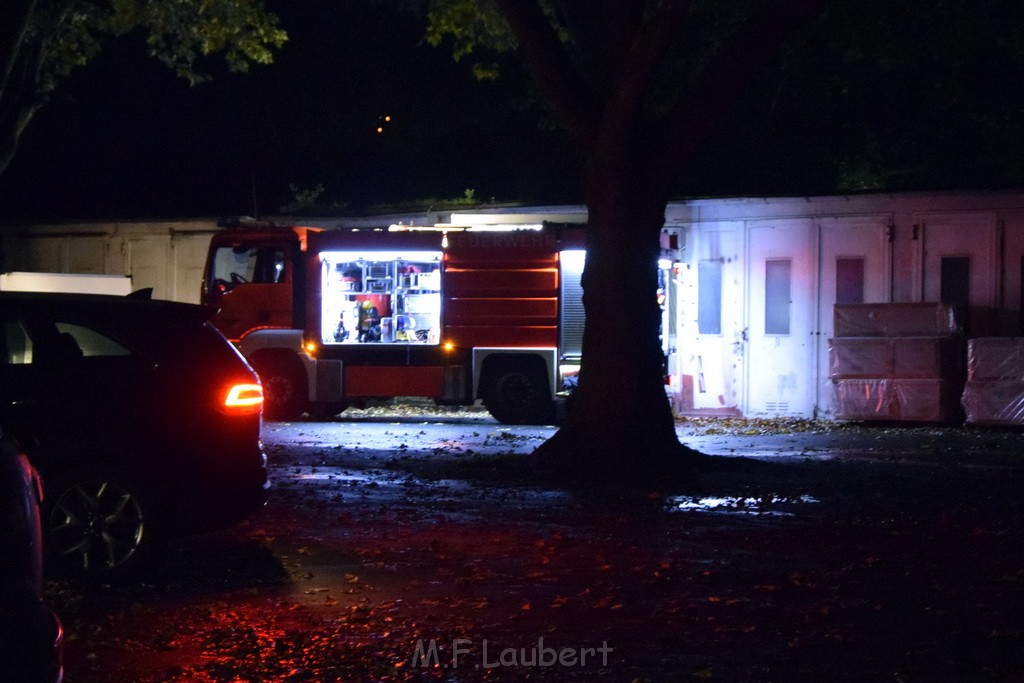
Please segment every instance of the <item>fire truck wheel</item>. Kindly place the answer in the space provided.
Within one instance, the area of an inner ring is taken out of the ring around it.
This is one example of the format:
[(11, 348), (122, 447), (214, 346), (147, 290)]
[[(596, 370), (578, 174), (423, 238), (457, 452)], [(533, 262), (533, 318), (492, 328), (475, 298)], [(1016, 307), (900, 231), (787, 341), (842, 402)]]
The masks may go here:
[(305, 374), (300, 364), (294, 358), (271, 355), (262, 356), (256, 355), (250, 363), (261, 379), (265, 396), (264, 413), (268, 419), (290, 421), (300, 418), (306, 409), (306, 399), (307, 391)]
[(506, 363), (494, 369), (490, 374), (491, 381), (483, 397), (483, 403), (494, 418), (505, 424), (535, 424), (550, 421), (552, 409), (548, 388), (541, 370), (528, 363)]

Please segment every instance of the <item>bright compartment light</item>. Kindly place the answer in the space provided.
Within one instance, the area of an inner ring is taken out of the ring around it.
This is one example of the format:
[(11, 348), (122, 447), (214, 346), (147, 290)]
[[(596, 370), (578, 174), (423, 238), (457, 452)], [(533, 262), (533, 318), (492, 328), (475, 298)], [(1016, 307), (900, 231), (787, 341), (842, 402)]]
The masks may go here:
[(582, 273), (585, 264), (586, 256), (585, 250), (564, 250), (558, 253), (560, 259), (563, 271), (571, 273)]

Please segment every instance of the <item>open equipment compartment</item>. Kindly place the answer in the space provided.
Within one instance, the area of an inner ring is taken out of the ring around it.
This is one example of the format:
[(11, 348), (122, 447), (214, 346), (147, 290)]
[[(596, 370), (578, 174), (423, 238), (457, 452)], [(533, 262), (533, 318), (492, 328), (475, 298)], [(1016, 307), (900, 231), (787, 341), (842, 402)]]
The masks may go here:
[(321, 253), (322, 296), (321, 301), (321, 342), (327, 344), (438, 344), (440, 335), (441, 267), (442, 252), (426, 251), (402, 252), (331, 251)]

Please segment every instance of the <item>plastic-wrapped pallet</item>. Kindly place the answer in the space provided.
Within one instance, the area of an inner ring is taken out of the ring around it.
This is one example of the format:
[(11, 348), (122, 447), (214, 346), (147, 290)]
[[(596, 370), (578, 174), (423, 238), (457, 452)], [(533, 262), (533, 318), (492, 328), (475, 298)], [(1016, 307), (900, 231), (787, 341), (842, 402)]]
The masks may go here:
[(862, 421), (951, 422), (962, 418), (959, 400), (964, 379), (964, 347), (960, 324), (954, 308), (942, 303), (838, 304), (834, 309), (834, 337), (829, 340), (829, 370), (833, 385), (833, 414), (837, 419)]
[(968, 341), (968, 378), (961, 400), (968, 424), (989, 425), (1024, 425), (1024, 338), (977, 338)]
[(962, 327), (953, 307), (940, 303), (891, 303), (887, 304), (836, 304), (834, 308), (834, 337), (914, 337), (949, 336), (962, 332)]
[(958, 385), (942, 379), (892, 379), (863, 378), (833, 380), (832, 403), (837, 419), (857, 421), (945, 422), (951, 420), (954, 414)]
[(963, 417), (958, 415), (958, 404), (960, 396), (959, 383), (948, 380), (931, 378), (933, 379), (901, 379), (893, 380), (893, 391), (898, 420), (912, 422), (923, 422), (936, 423), (952, 421), (956, 417)]
[(1024, 338), (999, 337), (974, 338), (968, 341), (968, 380), (995, 380), (1024, 382)]
[(829, 339), (829, 375), (833, 380), (882, 378), (890, 376), (892, 369), (892, 349), (889, 340), (884, 338), (837, 338)]
[(829, 376), (834, 379), (867, 378), (915, 379), (932, 379), (946, 377), (963, 377), (963, 346), (959, 337), (890, 337), (833, 338), (829, 340)]
[(897, 410), (890, 380), (885, 379), (859, 378), (857, 379), (834, 379), (832, 385), (832, 406), (837, 418), (845, 420), (865, 421), (872, 420), (888, 421), (896, 419)]
[(977, 425), (1024, 425), (1024, 382), (1017, 382), (994, 380), (973, 380), (966, 383), (962, 397), (962, 404), (966, 414), (966, 423)]

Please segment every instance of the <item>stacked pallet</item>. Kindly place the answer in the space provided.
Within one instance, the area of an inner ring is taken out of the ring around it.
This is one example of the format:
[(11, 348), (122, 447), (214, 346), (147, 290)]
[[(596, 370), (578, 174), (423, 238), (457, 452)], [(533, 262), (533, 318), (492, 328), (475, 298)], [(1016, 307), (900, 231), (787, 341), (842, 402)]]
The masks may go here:
[(962, 403), (968, 424), (991, 425), (1024, 425), (1024, 338), (976, 338), (968, 341), (968, 375), (962, 398)]
[(946, 423), (960, 419), (960, 396), (963, 385), (964, 345), (960, 327), (952, 308), (944, 304), (928, 303), (924, 304), (872, 304), (836, 305), (834, 311), (834, 338), (829, 339), (829, 371), (832, 382), (832, 404), (835, 418), (842, 420)]

